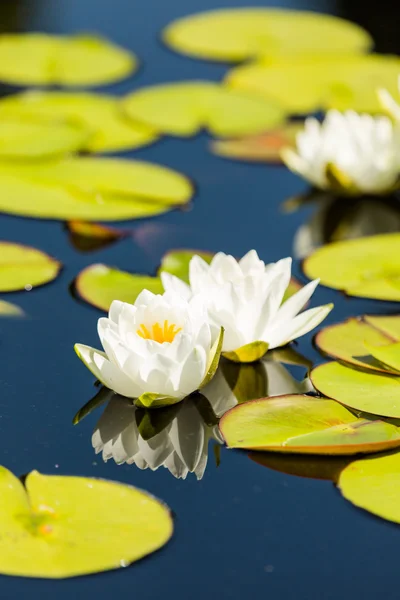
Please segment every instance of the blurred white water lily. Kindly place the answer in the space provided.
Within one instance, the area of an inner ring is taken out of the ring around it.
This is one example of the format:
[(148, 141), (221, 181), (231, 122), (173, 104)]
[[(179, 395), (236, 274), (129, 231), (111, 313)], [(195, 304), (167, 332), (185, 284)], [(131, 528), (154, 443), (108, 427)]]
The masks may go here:
[[(378, 93), (378, 97), (380, 101), (382, 108), (389, 113), (389, 114), (395, 121), (400, 122), (400, 105), (394, 98), (388, 90), (384, 89), (379, 89), (377, 93)], [(399, 74), (398, 83), (399, 94), (400, 92), (400, 76)]]
[(304, 130), (297, 135), (297, 150), (286, 148), (282, 151), (282, 158), (288, 167), (318, 188), (326, 190), (331, 189), (340, 193), (354, 195), (366, 193), (371, 194), (388, 194), (398, 187), (400, 170), (400, 128), (385, 116), (374, 116), (347, 111), (343, 114), (335, 110), (330, 110), (322, 123), (311, 117), (305, 120)]
[(298, 314), (307, 303), (318, 284), (319, 280), (314, 280), (283, 302), (284, 297), (291, 280), (291, 258), (286, 258), (275, 263), (267, 264), (260, 260), (255, 250), (251, 250), (239, 262), (232, 256), (221, 253), (216, 254), (209, 265), (196, 254), (190, 261), (189, 270), (190, 285), (169, 273), (161, 273), (164, 288), (168, 291), (172, 291), (186, 299), (191, 298), (193, 294), (202, 296), (212, 324), (225, 329), (222, 348), (224, 356), (238, 362), (252, 362), (259, 359), (270, 349), (282, 346), (307, 333), (320, 324), (332, 308), (332, 304), (310, 309)]
[(104, 461), (112, 459), (118, 464), (136, 465), (139, 469), (150, 469), (154, 471), (161, 467), (167, 468), (174, 477), (185, 479), (189, 473), (194, 473), (199, 481), (202, 478), (207, 465), (210, 442), (223, 443), (217, 424), (220, 417), (228, 410), (240, 402), (265, 396), (293, 393), (306, 393), (312, 389), (309, 379), (297, 381), (281, 363), (270, 361), (261, 361), (255, 365), (237, 365), (230, 363), (233, 370), (228, 373), (223, 369), (219, 369), (212, 381), (203, 389), (203, 394), (189, 398), (177, 405), (163, 408), (157, 411), (150, 411), (136, 407), (125, 398), (116, 395), (111, 398), (97, 424), (92, 437), (92, 444), (96, 454), (101, 453)]
[(88, 368), (103, 385), (126, 397), (134, 398), (137, 405), (149, 407), (155, 407), (174, 404), (206, 384), (214, 374), (217, 367), (222, 343), (223, 333), (221, 329), (218, 336), (211, 329), (201, 297), (193, 296), (189, 301), (172, 292), (157, 296), (145, 289), (138, 297), (134, 305), (115, 300), (111, 305), (108, 318), (100, 318), (98, 322), (98, 331), (105, 353), (81, 344), (74, 345), (77, 354)]

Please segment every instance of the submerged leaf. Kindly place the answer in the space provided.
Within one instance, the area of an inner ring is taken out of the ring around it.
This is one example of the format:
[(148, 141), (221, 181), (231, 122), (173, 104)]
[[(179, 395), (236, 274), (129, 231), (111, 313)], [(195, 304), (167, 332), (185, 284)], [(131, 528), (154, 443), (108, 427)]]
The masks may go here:
[(34, 248), (0, 240), (0, 292), (7, 292), (28, 289), (47, 283), (56, 278), (62, 266), (59, 262), (43, 252)]
[(192, 81), (187, 82), (159, 85), (141, 89), (127, 96), (122, 104), (128, 116), (153, 128), (161, 133), (179, 136), (190, 136), (196, 134), (203, 128), (207, 128), (213, 135), (223, 137), (249, 135), (261, 132), (281, 123), (284, 118), (284, 114), (279, 105), (254, 95), (235, 91), (214, 83), (206, 81)]
[(387, 88), (391, 93), (396, 94), (397, 77), (400, 70), (400, 57), (374, 54), (366, 55), (347, 55), (343, 52), (338, 56), (292, 57), (255, 63), (235, 68), (227, 75), (226, 83), (234, 89), (255, 93), (280, 103), (286, 111), (292, 114), (301, 114), (334, 108), (343, 111), (349, 109), (359, 112), (382, 113), (376, 89)]
[(239, 61), (256, 56), (278, 56), (310, 54), (314, 55), (359, 52), (367, 51), (372, 45), (372, 39), (366, 31), (357, 25), (335, 16), (311, 12), (259, 7), (253, 8), (218, 9), (188, 16), (170, 23), (163, 33), (163, 39), (166, 44), (179, 52), (200, 58), (219, 61)]
[(12, 303), (6, 301), (0, 300), (0, 317), (21, 317), (25, 315), (24, 311), (18, 306)]
[(175, 206), (189, 201), (193, 192), (193, 188), (189, 180), (181, 174), (161, 166), (144, 162), (102, 158), (72, 157), (66, 159), (41, 162), (33, 164), (27, 163), (0, 163), (0, 211), (19, 215), (42, 218), (75, 220), (120, 220), (151, 216), (163, 213)]
[(353, 504), (382, 518), (400, 524), (400, 505), (398, 500), (400, 492), (400, 452), (394, 452), (383, 456), (371, 457), (353, 462), (342, 471), (339, 478), (338, 486), (343, 496)]
[(400, 233), (390, 233), (353, 240), (342, 241), (330, 244), (317, 250), (309, 257), (305, 261), (303, 266), (305, 274), (311, 279), (320, 278), (322, 284), (332, 288), (345, 291), (348, 295), (385, 300), (400, 301)]
[(91, 35), (59, 36), (37, 33), (23, 33), (19, 34), (1, 34), (0, 39), (0, 80), (11, 84), (28, 85), (51, 85), (80, 86), (108, 84), (126, 77), (135, 71), (137, 64), (136, 57), (131, 53), (98, 36)]
[(303, 122), (288, 122), (280, 127), (255, 136), (228, 140), (216, 140), (211, 144), (211, 148), (214, 154), (224, 157), (234, 159), (253, 162), (281, 163), (281, 149), (295, 146), (296, 135), (304, 128)]
[(273, 398), (265, 398), (238, 405), (226, 413), (220, 421), (220, 430), (229, 447), (292, 453), (346, 455), (375, 452), (400, 445), (400, 429), (388, 422), (357, 417), (341, 405), (327, 398), (317, 398), (299, 395), (290, 395)]
[(119, 99), (112, 96), (90, 93), (81, 93), (29, 91), (19, 94), (8, 96), (0, 100), (0, 117), (6, 119), (39, 118), (47, 122), (47, 127), (56, 127), (60, 120), (67, 121), (83, 128), (86, 135), (81, 146), (91, 152), (105, 152), (118, 151), (137, 148), (154, 142), (158, 137), (154, 131), (145, 125), (133, 122), (124, 115), (121, 109)]
[(76, 249), (82, 252), (89, 252), (103, 248), (127, 236), (128, 232), (111, 227), (83, 221), (69, 221), (66, 225), (71, 243), (74, 247)]
[(168, 508), (150, 495), (133, 487), (114, 482), (91, 478), (40, 475), (37, 471), (30, 472), (25, 481), (26, 490), (22, 484), (9, 470), (0, 467), (0, 515), (1, 535), (0, 573), (25, 577), (66, 578), (123, 567), (162, 547), (172, 535), (173, 525)]

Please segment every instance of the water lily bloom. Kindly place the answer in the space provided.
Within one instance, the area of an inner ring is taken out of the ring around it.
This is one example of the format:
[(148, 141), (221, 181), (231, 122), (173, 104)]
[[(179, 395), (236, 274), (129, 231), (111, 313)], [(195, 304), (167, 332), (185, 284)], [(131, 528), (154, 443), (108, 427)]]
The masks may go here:
[(304, 178), (318, 188), (350, 195), (364, 194), (388, 194), (398, 187), (400, 170), (400, 129), (386, 116), (374, 116), (347, 111), (343, 114), (335, 110), (330, 110), (322, 123), (313, 117), (306, 119), (304, 129), (296, 138), (296, 150), (285, 148), (282, 152), (282, 159), (290, 169)]
[(200, 388), (210, 380), (217, 368), (223, 335), (222, 331), (211, 327), (201, 298), (194, 296), (187, 300), (172, 292), (160, 296), (144, 290), (138, 297), (134, 305), (115, 300), (111, 305), (108, 318), (100, 318), (98, 322), (98, 333), (105, 352), (77, 343), (75, 349), (79, 357), (102, 384), (119, 394), (135, 399), (137, 406), (155, 407), (176, 403)]
[(310, 309), (298, 314), (307, 303), (318, 284), (319, 280), (314, 280), (302, 288), (291, 297), (283, 302), (291, 277), (291, 258), (286, 258), (275, 263), (267, 264), (260, 260), (255, 250), (251, 250), (239, 262), (232, 256), (221, 253), (216, 254), (209, 264), (196, 254), (191, 260), (189, 267), (189, 275), (190, 285), (169, 273), (161, 273), (164, 289), (179, 294), (188, 301), (193, 295), (201, 295), (207, 308), (211, 323), (215, 326), (225, 328), (222, 349), (225, 357), (238, 362), (252, 362), (259, 359), (270, 349), (282, 346), (307, 333), (320, 324), (332, 308), (332, 304)]

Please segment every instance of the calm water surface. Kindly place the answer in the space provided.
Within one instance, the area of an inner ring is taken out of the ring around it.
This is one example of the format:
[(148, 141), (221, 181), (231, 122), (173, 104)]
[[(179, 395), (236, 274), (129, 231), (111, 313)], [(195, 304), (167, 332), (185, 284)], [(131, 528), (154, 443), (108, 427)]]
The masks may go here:
[[(165, 549), (127, 569), (58, 583), (1, 577), (0, 598), (94, 598), (104, 600), (118, 596), (144, 599), (167, 598), (178, 600), (265, 598), (270, 600), (375, 599), (384, 591), (386, 598), (398, 598), (398, 570), (400, 546), (400, 529), (357, 510), (343, 500), (332, 483), (293, 477), (256, 465), (246, 454), (222, 449), (218, 468), (212, 450), (201, 482), (192, 474), (184, 481), (173, 478), (167, 469), (141, 471), (134, 466), (105, 463), (92, 449), (91, 436), (103, 409), (96, 411), (76, 426), (71, 425), (74, 413), (94, 394), (93, 379), (71, 350), (75, 341), (97, 346), (96, 321), (100, 313), (72, 298), (68, 285), (83, 267), (97, 261), (135, 272), (153, 273), (163, 253), (171, 247), (191, 247), (224, 251), (240, 256), (254, 246), (265, 261), (273, 261), (293, 253), (293, 241), (300, 226), (310, 221), (317, 207), (312, 204), (285, 216), (281, 208), (282, 201), (305, 190), (304, 183), (281, 167), (239, 164), (210, 155), (207, 135), (188, 140), (167, 139), (131, 155), (177, 168), (193, 178), (199, 188), (191, 208), (184, 212), (174, 212), (152, 221), (130, 224), (137, 229), (135, 241), (126, 240), (95, 253), (81, 254), (72, 247), (61, 223), (27, 220), (0, 215), (0, 238), (32, 244), (55, 256), (66, 265), (56, 283), (28, 293), (7, 295), (7, 299), (22, 305), (30, 317), (26, 321), (0, 321), (1, 365), (0, 433), (2, 444), (2, 463), (19, 475), (34, 469), (44, 472), (109, 478), (141, 487), (166, 501), (175, 513), (175, 536)], [(174, 18), (203, 9), (247, 4), (236, 0), (149, 0), (145, 2), (93, 0), (44, 1), (4, 2), (2, 27), (9, 30), (41, 30), (53, 33), (83, 31), (97, 31), (138, 53), (144, 63), (138, 76), (109, 89), (120, 94), (140, 85), (189, 78), (220, 79), (227, 67), (183, 58), (163, 48), (157, 39), (161, 27)], [(281, 5), (337, 13), (365, 21), (385, 51), (399, 51), (398, 31), (393, 35), (394, 8), (374, 15), (355, 2), (342, 2), (340, 8), (328, 0), (288, 1)], [(329, 323), (365, 312), (395, 311), (393, 305), (347, 299), (324, 288), (316, 292), (313, 305), (336, 301)], [(323, 360), (312, 346), (311, 336), (304, 337), (297, 349), (314, 362)], [(389, 227), (399, 228), (389, 216)], [(301, 276), (298, 262), (294, 273)], [(253, 0), (252, 5), (267, 3)]]

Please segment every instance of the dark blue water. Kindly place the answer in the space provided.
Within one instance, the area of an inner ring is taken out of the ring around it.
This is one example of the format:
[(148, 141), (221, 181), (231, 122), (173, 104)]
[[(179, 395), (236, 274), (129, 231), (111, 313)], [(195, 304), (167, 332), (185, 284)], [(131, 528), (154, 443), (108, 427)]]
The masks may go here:
[[(210, 453), (207, 470), (199, 483), (192, 474), (184, 481), (173, 478), (167, 469), (141, 471), (134, 466), (118, 466), (112, 460), (105, 464), (92, 448), (91, 436), (102, 409), (72, 427), (72, 415), (94, 394), (93, 379), (73, 353), (74, 341), (98, 346), (96, 324), (99, 312), (71, 297), (68, 286), (82, 268), (97, 261), (135, 272), (153, 272), (166, 249), (182, 246), (224, 251), (240, 256), (254, 246), (265, 261), (272, 261), (291, 254), (296, 231), (314, 213), (313, 205), (286, 216), (281, 209), (282, 201), (306, 189), (302, 182), (283, 168), (230, 162), (210, 155), (206, 135), (185, 141), (168, 139), (131, 155), (179, 169), (194, 179), (199, 188), (190, 211), (171, 213), (150, 222), (131, 225), (139, 229), (135, 242), (129, 239), (92, 254), (81, 254), (71, 246), (61, 223), (0, 216), (0, 238), (33, 245), (60, 259), (66, 267), (55, 283), (27, 293), (6, 295), (22, 306), (30, 317), (24, 321), (0, 320), (1, 365), (0, 434), (3, 464), (19, 475), (35, 468), (45, 473), (75, 474), (113, 479), (141, 487), (166, 501), (176, 514), (174, 537), (165, 549), (125, 570), (58, 582), (1, 577), (0, 598), (94, 598), (104, 600), (118, 596), (144, 600), (165, 597), (178, 600), (265, 598), (271, 600), (376, 599), (384, 592), (386, 598), (398, 598), (398, 570), (400, 546), (400, 528), (364, 514), (343, 500), (332, 483), (293, 477), (261, 467), (242, 453), (222, 449), (219, 468)], [(160, 29), (174, 18), (207, 8), (247, 4), (236, 0), (148, 0), (141, 2), (130, 0), (76, 0), (3, 3), (9, 28), (64, 33), (86, 30), (99, 32), (136, 52), (144, 62), (139, 75), (110, 89), (118, 94), (145, 84), (189, 78), (220, 79), (227, 67), (186, 59), (163, 48), (157, 39)], [(314, 305), (335, 301), (328, 323), (361, 313), (394, 311), (393, 305), (348, 299), (323, 287), (315, 293)], [(330, 0), (292, 1), (280, 5), (334, 12), (338, 9)], [(315, 362), (323, 360), (313, 348), (310, 334), (301, 340), (298, 349)], [(393, 14), (379, 15), (376, 32), (384, 39), (382, 28), (393, 22)], [(340, 8), (343, 14), (364, 16), (359, 6), (344, 2)], [(370, 28), (376, 23), (368, 10)], [(298, 262), (294, 274), (301, 276)], [(253, 0), (252, 5), (267, 3)]]

